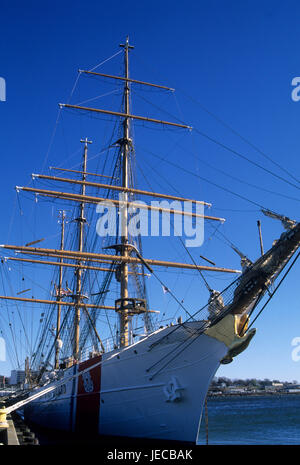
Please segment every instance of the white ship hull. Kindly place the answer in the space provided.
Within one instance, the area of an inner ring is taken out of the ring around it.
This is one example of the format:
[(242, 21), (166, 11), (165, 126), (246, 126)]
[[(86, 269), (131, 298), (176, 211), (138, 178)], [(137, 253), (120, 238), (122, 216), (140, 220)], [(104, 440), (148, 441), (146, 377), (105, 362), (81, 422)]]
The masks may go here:
[(86, 432), (93, 434), (196, 442), (197, 439), (204, 401), (211, 380), (228, 350), (224, 343), (204, 334), (194, 333), (204, 322), (193, 322), (179, 328), (175, 326), (161, 329), (133, 345), (121, 350), (117, 350), (85, 361), (67, 370), (64, 375), (66, 378), (98, 363), (96, 367), (61, 386), (53, 393), (48, 394), (28, 404), (25, 408), (25, 415), (28, 420), (43, 427), (72, 432)]

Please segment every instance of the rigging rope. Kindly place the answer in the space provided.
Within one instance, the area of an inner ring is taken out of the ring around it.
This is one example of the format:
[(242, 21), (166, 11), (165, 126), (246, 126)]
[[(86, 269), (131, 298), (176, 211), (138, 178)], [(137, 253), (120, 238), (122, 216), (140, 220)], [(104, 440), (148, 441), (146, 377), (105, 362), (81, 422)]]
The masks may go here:
[[(189, 99), (196, 104), (204, 111), (225, 127), (227, 129), (237, 136), (252, 148), (255, 150), (265, 158), (276, 166), (288, 175), (298, 183), (300, 183), (299, 179), (297, 178), (285, 168), (277, 162), (276, 162), (269, 156), (263, 151), (254, 144), (247, 139), (223, 120), (210, 111), (206, 108), (198, 101), (185, 92), (182, 88), (176, 86), (179, 91), (183, 93)], [(140, 57), (138, 53), (135, 53), (135, 57), (153, 74), (153, 67), (149, 68), (142, 58)], [(177, 100), (175, 92), (172, 92), (177, 106), (182, 116), (182, 112)], [(286, 183), (290, 181), (285, 180)]]
[[(276, 162), (269, 156), (254, 144), (243, 136), (229, 125), (220, 118), (213, 113), (207, 109), (195, 99), (187, 94), (187, 93), (182, 90), (184, 89), (180, 89), (181, 92), (186, 95), (189, 99), (195, 103), (204, 111), (211, 116), (217, 121), (232, 132), (232, 133), (236, 135), (247, 144), (259, 153), (276, 166), (291, 177), (293, 179), (297, 182), (300, 183), (299, 179), (298, 179), (291, 173), (285, 168), (277, 162)], [(176, 98), (175, 93), (174, 96)]]
[[(197, 161), (198, 161), (211, 169), (212, 169), (238, 182), (253, 188), (278, 196), (299, 202), (300, 202), (300, 199), (286, 195), (282, 193), (267, 189), (259, 185), (254, 184), (237, 177), (236, 177), (229, 173), (216, 167), (197, 157), (196, 150), (194, 149), (195, 153), (193, 154)], [(181, 147), (187, 154), (187, 150), (182, 148), (179, 143), (178, 146)]]
[(197, 133), (219, 146), (239, 157), (245, 160), (249, 163), (257, 167), (280, 180), (300, 190), (300, 186), (298, 186), (292, 183), (281, 176), (264, 167), (256, 162), (255, 162), (239, 152), (233, 149), (221, 142), (215, 139), (196, 128), (194, 128)]
[(107, 62), (124, 51), (120, 50), (114, 54), (110, 57), (101, 62), (92, 68), (87, 71), (93, 71)]
[[(244, 196), (224, 187), (197, 174), (177, 164), (176, 163), (166, 159), (152, 152), (148, 151), (150, 154), (164, 162), (178, 169), (183, 172), (200, 179), (220, 189), (244, 200), (260, 208), (261, 209), (266, 209), (264, 206)], [(273, 210), (269, 208), (268, 208), (266, 208), (271, 211)]]
[(162, 286), (163, 288), (167, 289), (167, 291), (173, 298), (178, 304), (179, 305), (183, 308), (185, 312), (189, 315), (190, 319), (194, 319), (193, 317), (188, 311), (183, 304), (173, 293), (162, 281), (155, 272), (152, 271), (153, 276), (157, 279)]
[[(43, 173), (51, 150), (56, 133), (58, 124), (62, 113), (62, 107), (59, 107), (56, 120), (49, 144), (48, 149), (45, 156), (41, 171)], [(79, 71), (75, 80), (74, 84), (68, 99), (66, 103), (69, 103), (77, 86), (79, 78), (80, 78), (81, 74)]]
[[(262, 170), (274, 177), (286, 183), (295, 188), (300, 190), (300, 186), (298, 186), (279, 175), (275, 173), (269, 169), (250, 159), (250, 158), (225, 144), (225, 143), (221, 142), (205, 133), (199, 129), (195, 126), (193, 126), (193, 130), (201, 136), (213, 143), (230, 152), (244, 160)], [(143, 100), (167, 114), (179, 122), (183, 124), (188, 124), (185, 122), (178, 118), (171, 113), (154, 104), (153, 102), (149, 101), (143, 97), (140, 96)]]

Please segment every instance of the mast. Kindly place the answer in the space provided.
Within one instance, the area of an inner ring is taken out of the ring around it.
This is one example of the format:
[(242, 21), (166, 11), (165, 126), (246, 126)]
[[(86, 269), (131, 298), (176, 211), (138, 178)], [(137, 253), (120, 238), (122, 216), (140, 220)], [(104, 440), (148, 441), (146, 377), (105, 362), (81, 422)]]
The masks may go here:
[[(57, 299), (58, 303), (57, 312), (56, 337), (55, 361), (55, 369), (59, 369), (59, 352), (61, 348), (60, 343), (61, 316), (61, 306), (60, 302), (62, 297), (62, 286), (63, 264), (63, 259), (61, 256), (60, 260), (59, 273), (59, 280), (57, 292), (58, 292)], [(63, 251), (64, 249), (64, 238), (65, 216), (65, 211), (61, 211), (61, 239), (60, 250)]]
[[(82, 272), (83, 272), (81, 260), (77, 260), (78, 267), (76, 271), (76, 285), (75, 304), (74, 327), (74, 339), (73, 356), (75, 360), (79, 360), (80, 356), (79, 351), (80, 323), (80, 317), (82, 298)], [(84, 214), (85, 207), (85, 203), (83, 200), (80, 204), (80, 216), (76, 219), (78, 227), (78, 252), (83, 252), (84, 240), (84, 225), (86, 221)], [(81, 196), (84, 197), (85, 195), (86, 187), (84, 183), (86, 180), (87, 154), (88, 148), (88, 144), (93, 143), (86, 138), (85, 140), (81, 139), (80, 142), (84, 144), (82, 178), (83, 183), (81, 187)]]
[[(121, 142), (122, 166), (122, 186), (124, 189), (123, 195), (124, 205), (121, 209), (121, 241), (122, 245), (121, 250), (122, 257), (125, 259), (128, 257), (128, 228), (127, 224), (128, 216), (128, 208), (127, 204), (128, 200), (128, 195), (127, 190), (129, 186), (129, 172), (128, 174), (129, 161), (130, 145), (131, 141), (129, 136), (130, 134), (130, 120), (127, 116), (123, 122), (123, 138)], [(121, 287), (120, 291), (122, 304), (119, 312), (120, 326), (120, 346), (123, 347), (128, 346), (129, 342), (129, 325), (128, 312), (125, 308), (127, 303), (126, 299), (128, 298), (128, 264), (125, 260), (121, 267), (120, 280)], [(134, 48), (129, 45), (129, 39), (127, 36), (125, 44), (119, 45), (124, 48), (125, 83), (124, 86), (124, 111), (126, 115), (130, 114), (129, 94), (130, 90), (129, 85), (129, 49)]]

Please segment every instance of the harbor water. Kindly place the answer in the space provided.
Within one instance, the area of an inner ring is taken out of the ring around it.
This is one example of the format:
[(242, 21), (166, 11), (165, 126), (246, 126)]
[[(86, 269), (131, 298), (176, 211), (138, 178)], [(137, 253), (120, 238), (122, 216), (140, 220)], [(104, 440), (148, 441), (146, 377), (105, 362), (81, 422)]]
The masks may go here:
[[(212, 397), (208, 398), (207, 404), (208, 418), (208, 445), (300, 445), (300, 395), (296, 394), (278, 395), (274, 394), (261, 396), (249, 395), (251, 396)], [(205, 415), (203, 411), (201, 427), (198, 444), (206, 444), (206, 426)]]
[[(251, 395), (210, 397), (207, 402), (208, 412), (208, 445), (300, 445), (300, 394), (273, 394), (271, 395)], [(33, 428), (40, 445), (66, 445), (74, 443), (74, 436), (60, 433), (54, 431), (50, 433)], [(206, 445), (206, 427), (205, 416), (203, 411), (198, 445)], [(121, 447), (120, 437), (109, 442), (106, 437), (104, 447), (117, 444)], [(94, 439), (90, 438), (89, 444), (103, 447), (103, 443), (99, 437)], [(138, 448), (142, 443), (138, 440), (134, 440), (134, 448)], [(78, 438), (78, 443), (85, 443), (86, 440)]]

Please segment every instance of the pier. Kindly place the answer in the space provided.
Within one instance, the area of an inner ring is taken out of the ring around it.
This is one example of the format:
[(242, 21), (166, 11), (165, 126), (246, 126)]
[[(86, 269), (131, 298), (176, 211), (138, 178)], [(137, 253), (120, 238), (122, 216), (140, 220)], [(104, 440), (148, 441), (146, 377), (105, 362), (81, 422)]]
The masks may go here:
[(0, 424), (0, 445), (14, 445), (12, 446), (20, 445), (20, 442), (14, 425), (14, 421), (12, 419), (10, 414), (7, 419), (6, 424)]
[(0, 408), (0, 445), (10, 445), (15, 446), (22, 445), (39, 445), (39, 442), (34, 433), (30, 429), (24, 422), (21, 416), (17, 412), (12, 412), (6, 415), (5, 410), (5, 404), (1, 401)]

